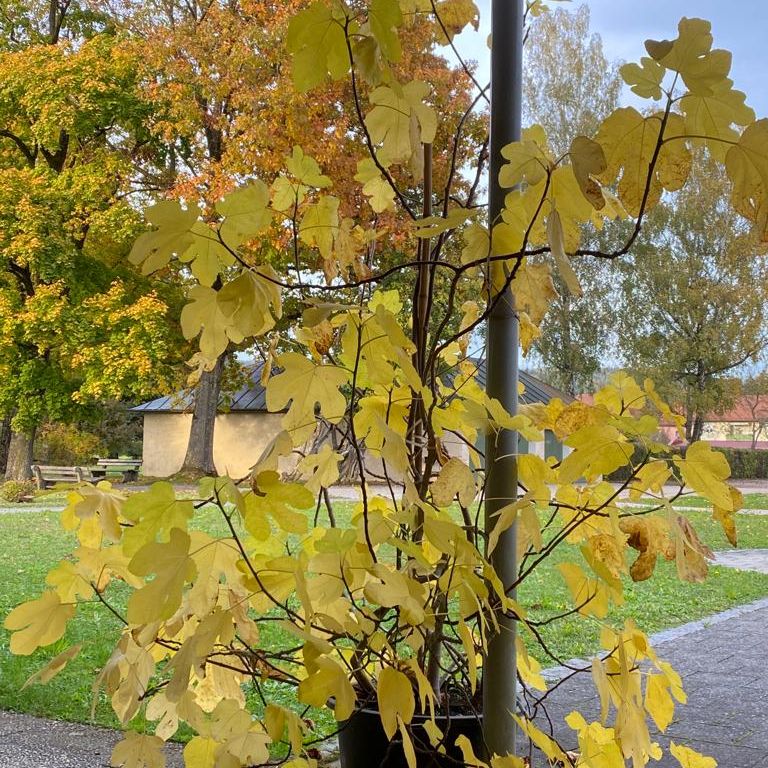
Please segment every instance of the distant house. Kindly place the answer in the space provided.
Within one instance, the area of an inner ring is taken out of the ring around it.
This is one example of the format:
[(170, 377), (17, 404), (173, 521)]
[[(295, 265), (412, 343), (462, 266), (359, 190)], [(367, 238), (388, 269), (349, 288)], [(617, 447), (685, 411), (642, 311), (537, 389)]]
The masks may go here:
[[(214, 433), (214, 461), (218, 472), (235, 477), (244, 477), (280, 429), (281, 414), (269, 413), (266, 408), (266, 392), (260, 382), (261, 370), (257, 368), (252, 375), (250, 382), (233, 395), (222, 398)], [(183, 464), (192, 423), (192, 400), (190, 394), (182, 392), (175, 395), (162, 397), (133, 408), (133, 412), (143, 415), (143, 474), (152, 477), (168, 477), (178, 472)], [(525, 372), (520, 372), (520, 380), (526, 389), (521, 398), (521, 403), (547, 403), (556, 397), (568, 403), (572, 398)], [(563, 458), (563, 445), (548, 431), (543, 442), (530, 444), (521, 439), (521, 452), (529, 452), (545, 457)], [(453, 445), (449, 445), (448, 450), (456, 455), (466, 454), (466, 447), (458, 441)], [(478, 369), (477, 378), (479, 384), (485, 387), (485, 369), (482, 364)]]
[(738, 397), (731, 408), (724, 413), (708, 413), (701, 437), (720, 447), (747, 448), (753, 447), (764, 450), (768, 449), (768, 395), (743, 395)]

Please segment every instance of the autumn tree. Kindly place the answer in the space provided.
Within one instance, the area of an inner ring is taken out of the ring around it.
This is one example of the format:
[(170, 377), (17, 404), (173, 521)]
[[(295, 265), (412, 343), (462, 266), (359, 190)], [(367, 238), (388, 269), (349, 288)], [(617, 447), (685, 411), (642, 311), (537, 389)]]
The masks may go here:
[[(2, 315), (0, 362), (5, 373), (0, 391), (0, 407), (11, 416), (14, 433), (8, 476), (28, 475), (36, 427), (45, 419), (68, 419), (79, 401), (151, 392), (168, 385), (177, 346), (170, 341), (176, 336), (165, 318), (170, 291), (162, 298), (125, 263), (125, 253), (140, 227), (140, 218), (126, 199), (132, 177), (132, 156), (143, 151), (149, 137), (142, 127), (149, 109), (137, 91), (135, 60), (117, 39), (94, 28), (97, 17), (75, 5), (54, 3), (30, 9), (18, 20), (0, 55), (0, 300)], [(33, 14), (45, 11), (47, 38), (43, 21)], [(96, 34), (81, 39), (84, 28)], [(71, 10), (73, 27), (67, 26)]]
[[(297, 11), (311, 4), (305, 0), (276, 4), (262, 0), (248, 0), (238, 3), (212, 2), (197, 6), (181, 2), (145, 3), (118, 16), (119, 23), (134, 35), (148, 96), (155, 105), (153, 131), (166, 145), (172, 176), (167, 177), (169, 196), (198, 201), (209, 208), (242, 179), (257, 178), (271, 185), (290, 157), (289, 176), (300, 179), (302, 159), (293, 152), (297, 145), (320, 166), (334, 169), (334, 208), (316, 209), (317, 226), (330, 226), (335, 221), (344, 221), (349, 245), (356, 250), (366, 226), (376, 221), (384, 228), (398, 216), (407, 218), (423, 210), (419, 189), (405, 190), (401, 199), (408, 202), (409, 212), (394, 211), (395, 191), (377, 176), (377, 169), (365, 155), (355, 111), (355, 97), (347, 82), (325, 83), (311, 100), (295, 92), (290, 81), (296, 65), (311, 72), (312, 62), (294, 64), (287, 49), (288, 23)], [(417, 20), (402, 32), (402, 59), (394, 67), (425, 79), (432, 85), (432, 100), (446, 119), (436, 126), (432, 184), (439, 190), (451, 183), (458, 190), (471, 188), (459, 173), (465, 161), (482, 148), (487, 140), (485, 123), (475, 112), (466, 110), (473, 98), (482, 104), (486, 94), (470, 95), (471, 78), (464, 70), (453, 68), (428, 43), (446, 43), (445, 31)], [(191, 432), (182, 472), (214, 474), (213, 436), (225, 358), (235, 349), (234, 343), (222, 351), (220, 358), (196, 370)], [(290, 240), (299, 228), (298, 212), (305, 195), (296, 195), (284, 177), (273, 193), (282, 209), (294, 215), (290, 227), (256, 246), (257, 259), (267, 254), (275, 268), (300, 270), (299, 250), (315, 243), (309, 234)], [(358, 275), (375, 264), (403, 259), (401, 245), (395, 241), (384, 252), (373, 243), (340, 270), (354, 269)], [(212, 265), (218, 258), (231, 267), (233, 260), (222, 250), (209, 256)], [(449, 140), (460, 120), (465, 123), (454, 149)], [(361, 82), (359, 99), (380, 84)], [(323, 263), (315, 261), (310, 270), (322, 271)], [(192, 270), (200, 269), (198, 261), (192, 261)]]
[(688, 185), (662, 202), (655, 210), (623, 270), (621, 311), (617, 314), (620, 324), (620, 350), (626, 364), (639, 373), (653, 377), (666, 397), (685, 415), (687, 441), (700, 440), (706, 414), (729, 408), (738, 390), (731, 385), (733, 376), (743, 364), (756, 359), (766, 344), (765, 284), (768, 273), (764, 246), (749, 232), (748, 223), (729, 203), (729, 180), (712, 157), (699, 150)]
[[(524, 77), (524, 118), (529, 125), (542, 125), (555, 152), (565, 153), (574, 135), (592, 135), (602, 120), (617, 107), (622, 86), (618, 64), (609, 61), (605, 55), (600, 35), (590, 32), (590, 13), (587, 4), (570, 11), (562, 7), (538, 16), (531, 25), (526, 41)], [(572, 264), (579, 284), (570, 286), (559, 274), (554, 277), (557, 294), (533, 345), (534, 356), (540, 359), (542, 376), (555, 386), (572, 395), (593, 390), (595, 377), (606, 354), (613, 346), (615, 271), (610, 261), (574, 259)], [(597, 247), (610, 251), (611, 241), (621, 235), (615, 226), (607, 233), (590, 229), (588, 235)]]

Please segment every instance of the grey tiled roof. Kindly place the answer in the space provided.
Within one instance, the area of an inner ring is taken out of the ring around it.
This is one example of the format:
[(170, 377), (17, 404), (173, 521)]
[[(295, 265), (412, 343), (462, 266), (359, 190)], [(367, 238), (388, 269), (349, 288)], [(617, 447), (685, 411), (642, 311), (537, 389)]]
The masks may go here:
[[(220, 397), (219, 406), (220, 410), (225, 412), (234, 411), (266, 411), (266, 392), (260, 381), (262, 366), (258, 365), (252, 372), (250, 376), (250, 382), (233, 394), (225, 394)], [(144, 413), (153, 412), (180, 413), (192, 411), (192, 390), (183, 390), (173, 395), (161, 397), (132, 408), (133, 412)]]
[[(232, 395), (223, 395), (220, 400), (220, 410), (226, 412), (233, 411), (266, 412), (266, 392), (260, 381), (262, 366), (258, 365), (252, 372), (249, 383)], [(523, 404), (540, 403), (548, 403), (557, 397), (567, 403), (572, 402), (573, 398), (526, 372), (520, 371), (519, 377), (525, 388), (520, 400)], [(175, 413), (190, 412), (192, 408), (192, 398), (190, 390), (183, 390), (174, 395), (161, 397), (130, 409), (139, 413)], [(483, 388), (486, 384), (486, 370), (484, 362), (477, 362), (477, 381)]]

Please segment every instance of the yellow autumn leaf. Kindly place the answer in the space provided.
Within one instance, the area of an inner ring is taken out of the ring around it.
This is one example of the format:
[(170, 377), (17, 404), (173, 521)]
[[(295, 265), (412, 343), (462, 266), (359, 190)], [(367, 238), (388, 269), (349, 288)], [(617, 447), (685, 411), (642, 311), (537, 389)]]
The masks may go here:
[(547, 232), (551, 252), (558, 269), (559, 274), (569, 293), (577, 297), (581, 297), (583, 292), (578, 278), (565, 251), (565, 247), (563, 227), (558, 211), (554, 209), (550, 213), (547, 220)]
[(38, 683), (45, 684), (52, 679), (67, 666), (67, 664), (77, 656), (82, 648), (82, 644), (76, 644), (56, 656), (52, 659), (42, 668), (28, 678), (22, 687), (22, 690), (30, 685)]
[(644, 705), (659, 730), (664, 732), (673, 720), (675, 704), (669, 692), (669, 686), (665, 675), (649, 673), (646, 682), (646, 687)]
[(198, 218), (200, 210), (194, 206), (184, 210), (178, 201), (165, 200), (153, 205), (147, 211), (145, 216), (154, 229), (141, 235), (135, 242), (129, 256), (131, 263), (141, 266), (143, 275), (149, 274), (167, 265), (173, 255), (183, 253), (194, 240), (190, 231)]
[(470, 468), (460, 459), (453, 457), (448, 460), (441, 470), (436, 480), (431, 484), (430, 488), (435, 505), (439, 507), (447, 507), (458, 497), (459, 503), (464, 507), (469, 507), (474, 500), (477, 492), (474, 476)]
[(15, 655), (30, 655), (38, 648), (54, 643), (64, 635), (68, 621), (75, 615), (75, 605), (63, 604), (56, 592), (46, 591), (38, 598), (21, 604), (12, 610), (5, 619), (4, 627), (12, 632), (10, 643), (10, 651)]
[(680, 764), (681, 768), (717, 768), (718, 763), (714, 758), (704, 755), (688, 747), (671, 742), (670, 745), (670, 752)]
[(379, 711), (382, 724), (388, 739), (392, 739), (398, 728), (398, 717), (406, 724), (410, 723), (415, 711), (415, 701), (413, 689), (407, 675), (391, 667), (386, 667), (380, 672), (377, 682), (377, 692)]
[(575, 606), (580, 614), (602, 618), (607, 617), (609, 606), (609, 598), (607, 588), (596, 579), (587, 577), (581, 567), (573, 563), (563, 563), (557, 566), (563, 576)]
[(640, 64), (630, 63), (623, 65), (620, 69), (621, 76), (634, 93), (642, 98), (660, 100), (662, 95), (661, 83), (667, 70), (651, 57), (641, 57)]
[(582, 193), (595, 209), (600, 210), (606, 205), (599, 183), (594, 179), (601, 175), (606, 169), (606, 160), (602, 145), (584, 136), (578, 136), (572, 142), (569, 151), (570, 158), (576, 180)]
[(312, 663), (308, 677), (301, 681), (298, 687), (298, 699), (303, 703), (318, 707), (323, 707), (327, 705), (330, 699), (335, 699), (334, 708), (334, 715), (337, 721), (342, 722), (348, 719), (354, 710), (356, 699), (354, 689), (348, 678), (345, 670), (335, 661), (327, 657), (321, 657)]
[(215, 768), (217, 756), (216, 753), (220, 746), (218, 742), (211, 738), (199, 736), (194, 736), (185, 746), (183, 752), (185, 768)]
[(291, 435), (295, 446), (301, 444), (311, 437), (316, 425), (315, 406), (319, 406), (320, 412), (329, 422), (338, 423), (344, 416), (347, 404), (344, 396), (339, 389), (350, 380), (348, 372), (338, 367), (329, 365), (319, 365), (297, 353), (289, 352), (278, 357), (278, 363), (283, 370), (271, 378), (267, 385), (266, 392), (267, 409), (276, 413), (290, 403), (288, 410), (283, 419), (283, 426)]
[(163, 751), (164, 743), (159, 737), (128, 731), (123, 740), (117, 743), (113, 750), (110, 765), (114, 768), (165, 768), (166, 762)]
[(142, 547), (133, 557), (129, 565), (130, 571), (136, 575), (144, 577), (154, 573), (155, 578), (130, 596), (127, 608), (127, 620), (134, 624), (141, 624), (169, 619), (175, 612), (181, 603), (182, 593), (185, 583), (194, 579), (197, 573), (195, 562), (189, 556), (190, 538), (188, 534), (177, 528), (172, 528), (168, 543), (152, 542)]
[(684, 458), (675, 457), (674, 461), (686, 485), (718, 506), (725, 509), (731, 509), (734, 502), (730, 489), (725, 481), (730, 475), (730, 468), (724, 455), (720, 452), (713, 450), (709, 443), (700, 441), (692, 444), (687, 448)]

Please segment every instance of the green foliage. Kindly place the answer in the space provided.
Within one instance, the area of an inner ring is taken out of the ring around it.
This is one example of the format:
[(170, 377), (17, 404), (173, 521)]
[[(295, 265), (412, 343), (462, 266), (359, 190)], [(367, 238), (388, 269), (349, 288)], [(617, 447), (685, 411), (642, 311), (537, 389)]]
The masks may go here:
[(34, 481), (19, 481), (11, 480), (3, 483), (0, 487), (0, 498), (7, 502), (18, 503), (25, 500), (34, 494), (36, 489), (36, 485)]
[(35, 455), (40, 464), (67, 466), (87, 465), (92, 463), (94, 457), (100, 456), (105, 452), (103, 443), (99, 436), (72, 424), (53, 423), (43, 425), (36, 437)]
[(768, 451), (749, 449), (720, 448), (719, 450), (725, 457), (731, 469), (734, 479), (768, 479)]

